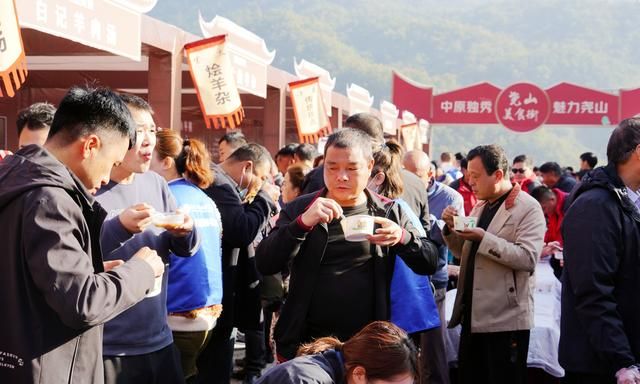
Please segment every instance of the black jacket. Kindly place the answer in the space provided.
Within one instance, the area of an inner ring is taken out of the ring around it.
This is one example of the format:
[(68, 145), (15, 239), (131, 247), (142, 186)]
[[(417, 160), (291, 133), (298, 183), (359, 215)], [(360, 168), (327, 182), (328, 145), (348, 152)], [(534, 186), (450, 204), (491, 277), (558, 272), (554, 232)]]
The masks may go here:
[(585, 177), (572, 196), (574, 200), (564, 218), (562, 231), (564, 240), (564, 263), (562, 297), (561, 332), (559, 352), (559, 362), (569, 372), (593, 373), (614, 375), (617, 370), (640, 361), (640, 213), (628, 196), (626, 190), (613, 165), (597, 169)]
[(577, 183), (577, 180), (573, 177), (570, 175), (564, 174), (559, 178), (558, 182), (551, 188), (557, 188), (566, 193), (570, 194)]
[[(266, 275), (277, 273), (289, 264), (291, 273), (288, 297), (282, 309), (281, 316), (276, 325), (275, 336), (278, 353), (288, 359), (293, 358), (303, 336), (308, 308), (316, 282), (317, 273), (323, 257), (328, 235), (327, 224), (316, 225), (310, 232), (306, 232), (296, 220), (318, 196), (325, 196), (326, 189), (319, 192), (302, 196), (287, 204), (281, 212), (275, 227), (269, 236), (259, 244), (256, 254), (256, 260), (259, 271)], [(377, 216), (387, 217), (401, 226), (406, 231), (403, 243), (390, 248), (377, 246), (372, 250), (375, 278), (375, 320), (389, 320), (389, 290), (395, 259), (388, 255), (399, 255), (414, 272), (425, 275), (435, 273), (438, 261), (438, 250), (435, 244), (426, 237), (421, 237), (410, 221), (397, 204), (365, 190), (368, 197), (368, 203)]]
[(139, 301), (153, 287), (154, 277), (151, 267), (140, 258), (133, 258), (121, 266), (109, 272), (104, 273), (98, 245), (100, 225), (106, 214), (73, 175), (51, 153), (33, 144), (22, 149), (13, 156), (7, 157), (0, 165), (0, 229), (2, 236), (0, 251), (3, 261), (0, 270), (0, 304), (4, 319), (0, 332), (0, 351), (4, 353), (0, 370), (0, 383), (102, 383), (104, 379), (102, 357), (102, 324)]
[(260, 289), (255, 283), (260, 279), (256, 269), (252, 249), (252, 243), (262, 228), (266, 225), (268, 220), (276, 211), (276, 205), (265, 192), (260, 190), (251, 204), (243, 203), (235, 182), (218, 165), (214, 165), (215, 178), (213, 184), (203, 191), (215, 202), (221, 216), (223, 234), (222, 239), (223, 313), (218, 320), (218, 325), (223, 326), (258, 329), (260, 317)]
[[(426, 232), (430, 232), (428, 201), (428, 197), (425, 185), (416, 175), (402, 168), (400, 175), (403, 182), (404, 190), (401, 198), (410, 206), (413, 211), (419, 218)], [(323, 172), (323, 166), (319, 166), (311, 170), (306, 176), (302, 186), (302, 195), (319, 191), (325, 187)]]

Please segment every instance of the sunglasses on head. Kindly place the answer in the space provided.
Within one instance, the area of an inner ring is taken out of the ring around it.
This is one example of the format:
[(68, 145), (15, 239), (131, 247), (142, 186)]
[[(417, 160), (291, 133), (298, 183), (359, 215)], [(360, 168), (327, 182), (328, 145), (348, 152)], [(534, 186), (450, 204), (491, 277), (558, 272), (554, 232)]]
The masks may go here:
[(512, 173), (517, 174), (515, 173), (520, 173), (524, 174), (525, 173), (525, 169), (523, 168), (512, 168)]

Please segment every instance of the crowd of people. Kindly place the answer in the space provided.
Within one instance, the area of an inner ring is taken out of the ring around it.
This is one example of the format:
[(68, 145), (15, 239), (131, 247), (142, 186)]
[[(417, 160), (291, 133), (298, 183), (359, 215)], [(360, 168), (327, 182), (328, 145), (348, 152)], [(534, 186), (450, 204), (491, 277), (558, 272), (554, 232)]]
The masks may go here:
[[(397, 141), (385, 137), (379, 118), (365, 112), (351, 116), (327, 140), (322, 154), (312, 144), (287, 144), (272, 156), (261, 144), (249, 142), (239, 130), (223, 135), (216, 153), (210, 153), (202, 142), (156, 126), (152, 106), (142, 98), (105, 89), (73, 87), (57, 106), (36, 102), (18, 114), (19, 147), (0, 161), (0, 217), (5, 235), (0, 247), (5, 261), (0, 273), (0, 304), (7, 320), (0, 333), (0, 383), (230, 383), (233, 378), (249, 383), (525, 383), (528, 376), (527, 358), (534, 319), (534, 284), (538, 262), (547, 259), (562, 286), (559, 358), (567, 383), (640, 383), (640, 315), (636, 293), (640, 286), (640, 118), (626, 119), (612, 133), (607, 148), (607, 165), (596, 168), (598, 160), (592, 153), (581, 154), (579, 172), (550, 161), (537, 167), (526, 153), (509, 160), (503, 148), (493, 144), (476, 146), (467, 153), (443, 153), (437, 163), (422, 151), (405, 151)], [(456, 325), (461, 327), (455, 368), (447, 359), (445, 333)], [(445, 317), (447, 292), (456, 289), (452, 313)], [(244, 358), (234, 360), (236, 341), (241, 337), (245, 345)]]

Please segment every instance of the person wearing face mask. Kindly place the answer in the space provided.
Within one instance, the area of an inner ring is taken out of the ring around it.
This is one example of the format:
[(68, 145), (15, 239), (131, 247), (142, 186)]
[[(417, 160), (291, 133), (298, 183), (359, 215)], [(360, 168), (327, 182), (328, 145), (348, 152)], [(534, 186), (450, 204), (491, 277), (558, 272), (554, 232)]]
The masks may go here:
[[(234, 340), (232, 333), (234, 327), (250, 330), (261, 330), (260, 278), (256, 270), (254, 258), (249, 256), (253, 242), (270, 217), (276, 213), (280, 189), (267, 181), (271, 168), (271, 156), (263, 146), (251, 143), (236, 149), (223, 163), (212, 166), (215, 174), (214, 182), (203, 191), (215, 202), (221, 215), (223, 234), (222, 241), (223, 311), (212, 333), (211, 340), (198, 359), (198, 383), (229, 383), (233, 364), (233, 350)], [(256, 361), (255, 367), (250, 358), (245, 367), (248, 379), (259, 374), (261, 364)], [(252, 196), (251, 202), (246, 202), (246, 196)]]

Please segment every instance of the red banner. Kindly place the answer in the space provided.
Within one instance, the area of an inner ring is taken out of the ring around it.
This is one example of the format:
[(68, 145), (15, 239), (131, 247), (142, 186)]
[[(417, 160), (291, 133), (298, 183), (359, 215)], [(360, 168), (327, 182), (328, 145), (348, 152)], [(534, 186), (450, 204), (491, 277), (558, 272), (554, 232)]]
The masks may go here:
[(621, 110), (620, 114), (621, 119), (624, 119), (640, 115), (640, 87), (632, 90), (620, 90), (620, 98)]
[(486, 82), (439, 94), (434, 96), (432, 88), (421, 87), (393, 72), (393, 101), (400, 110), (410, 112), (432, 124), (501, 124), (510, 129), (519, 132), (527, 132), (535, 129), (544, 124), (555, 125), (589, 125), (604, 126), (617, 125), (622, 119), (640, 115), (640, 88), (620, 91), (619, 95), (592, 89), (569, 83), (561, 83), (545, 90), (530, 83), (518, 83), (510, 86), (503, 90)]
[(433, 88), (418, 84), (406, 78), (393, 71), (392, 96), (392, 103), (401, 111), (410, 111), (418, 118), (430, 120), (431, 116), (431, 102), (433, 94)]
[(431, 119), (427, 119), (432, 123), (439, 124), (497, 124), (494, 104), (500, 92), (499, 88), (487, 82), (436, 95), (433, 98), (433, 106)]
[(551, 113), (546, 123), (551, 124), (584, 125), (613, 125), (619, 123), (619, 96), (608, 93), (599, 91), (568, 83), (561, 83), (546, 90), (551, 102)]

